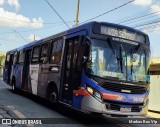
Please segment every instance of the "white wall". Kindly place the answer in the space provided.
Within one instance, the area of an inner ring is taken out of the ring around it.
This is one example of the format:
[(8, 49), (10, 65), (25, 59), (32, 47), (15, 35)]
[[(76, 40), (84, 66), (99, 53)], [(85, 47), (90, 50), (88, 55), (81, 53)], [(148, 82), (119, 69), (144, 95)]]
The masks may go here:
[(160, 75), (150, 75), (150, 80), (151, 82), (150, 87), (149, 102), (149, 110), (160, 111)]

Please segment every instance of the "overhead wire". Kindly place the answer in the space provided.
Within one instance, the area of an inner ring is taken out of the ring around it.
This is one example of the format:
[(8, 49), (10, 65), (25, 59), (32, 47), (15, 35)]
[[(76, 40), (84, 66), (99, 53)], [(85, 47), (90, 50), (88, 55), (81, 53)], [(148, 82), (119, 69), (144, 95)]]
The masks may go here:
[(107, 14), (114, 11), (127, 5), (135, 1), (136, 0), (132, 0), (130, 1), (125, 3), (110, 10), (101, 14), (87, 20), (80, 23), (81, 24), (82, 24), (95, 19)]
[(146, 22), (140, 23), (142, 24), (137, 24), (131, 27), (136, 28), (138, 28), (144, 26), (153, 24), (160, 23), (160, 17), (159, 19), (153, 20)]
[[(115, 21), (116, 23), (120, 24), (124, 22), (127, 22), (128, 20), (132, 20), (132, 18), (136, 18), (142, 16), (147, 13), (149, 13), (147, 12), (151, 9), (149, 7), (148, 9), (138, 12), (132, 15), (127, 16), (120, 19), (118, 19)], [(119, 22), (117, 22), (117, 21), (118, 21)]]
[[(19, 32), (24, 32), (37, 31), (47, 29), (53, 28), (59, 26), (64, 25), (65, 24), (60, 24), (58, 25), (54, 26), (56, 25), (52, 26), (51, 26), (43, 28), (29, 29), (31, 30), (18, 31)], [(11, 34), (15, 32), (3, 32), (1, 33), (0, 34)]]
[[(136, 14), (132, 16), (128, 16), (126, 20), (124, 17), (124, 20), (120, 20), (122, 21), (118, 23), (123, 23), (125, 25), (129, 24), (133, 24), (133, 23), (135, 24), (130, 27), (133, 27), (144, 31), (145, 30), (152, 29), (157, 29), (157, 28), (160, 24), (159, 25), (160, 21), (160, 18), (153, 18), (156, 17), (160, 14), (160, 11), (156, 11), (156, 9), (154, 12), (149, 11), (150, 9), (148, 9), (141, 12), (137, 13)], [(144, 22), (139, 22), (147, 19), (151, 19), (153, 20), (148, 20)], [(148, 11), (150, 12), (149, 14)], [(153, 31), (155, 30), (151, 30)]]
[(140, 15), (139, 17), (133, 18), (130, 19), (125, 21), (126, 22), (122, 22), (119, 24), (125, 24), (123, 23), (128, 24), (129, 24), (137, 22), (145, 19), (152, 18), (158, 15), (155, 15), (160, 13), (160, 11), (155, 11), (157, 12), (148, 13), (150, 14)]
[(139, 29), (141, 30), (145, 30), (150, 29), (154, 28), (153, 29), (157, 27), (158, 26), (160, 26), (160, 24), (158, 22), (157, 24), (153, 24), (146, 26), (145, 26), (141, 28)]
[(60, 15), (54, 8), (48, 1), (49, 0), (45, 0), (46, 2), (51, 8), (58, 16), (69, 29), (71, 28), (69, 26), (66, 22)]
[[(104, 13), (93, 18), (92, 19), (94, 19), (106, 14), (120, 8), (126, 5), (135, 1), (136, 0), (132, 0), (119, 6)], [(55, 12), (61, 19), (65, 25), (69, 28), (70, 28), (68, 25), (59, 14), (48, 1), (49, 0), (45, 0), (47, 3)], [(42, 28), (29, 30), (23, 31), (18, 31), (21, 32), (27, 32), (40, 30), (45, 29), (51, 28), (53, 27), (49, 27), (47, 28)], [(5, 18), (5, 19), (10, 20), (19, 21), (21, 22), (32, 23), (30, 22), (19, 20), (17, 20)], [(0, 33), (1, 34), (6, 34), (15, 33), (13, 32), (3, 32), (5, 33)], [(89, 20), (83, 21), (85, 22), (91, 20), (91, 19), (87, 19)], [(59, 22), (55, 22), (57, 23), (52, 23), (54, 24), (61, 23)], [(50, 23), (42, 23), (45, 24), (52, 24)], [(71, 22), (73, 21), (69, 21), (67, 22)], [(1, 16), (0, 18), (2, 18)]]

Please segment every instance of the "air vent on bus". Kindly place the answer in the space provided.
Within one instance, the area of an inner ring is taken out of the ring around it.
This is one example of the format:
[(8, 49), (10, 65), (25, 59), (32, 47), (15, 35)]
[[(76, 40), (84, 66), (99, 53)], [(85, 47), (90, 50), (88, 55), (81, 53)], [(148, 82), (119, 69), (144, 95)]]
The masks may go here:
[(110, 83), (107, 82), (105, 83), (101, 86), (107, 90), (110, 90), (111, 91), (124, 93), (133, 94), (142, 94), (146, 92), (146, 88), (141, 86), (129, 85), (122, 84)]

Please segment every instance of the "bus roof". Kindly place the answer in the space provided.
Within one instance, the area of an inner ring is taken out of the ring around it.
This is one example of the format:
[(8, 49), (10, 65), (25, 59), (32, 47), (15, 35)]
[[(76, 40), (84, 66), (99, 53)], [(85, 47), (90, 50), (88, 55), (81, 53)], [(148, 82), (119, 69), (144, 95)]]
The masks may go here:
[(107, 22), (103, 22), (91, 21), (93, 22), (89, 22), (75, 27), (70, 29), (54, 35), (52, 35), (48, 37), (44, 38), (40, 40), (34, 41), (24, 45), (12, 50), (11, 50), (6, 53), (10, 53), (21, 50), (22, 49), (32, 47), (33, 45), (37, 45), (43, 43), (45, 41), (47, 41), (51, 39), (58, 38), (58, 37), (72, 34), (78, 31), (87, 30), (88, 30), (87, 34), (90, 35), (91, 35), (92, 29), (91, 29), (94, 24), (97, 23), (106, 25), (110, 25), (116, 27), (122, 28), (136, 32), (143, 35), (147, 36), (148, 35), (143, 32), (139, 30), (126, 26), (118, 24), (111, 23)]

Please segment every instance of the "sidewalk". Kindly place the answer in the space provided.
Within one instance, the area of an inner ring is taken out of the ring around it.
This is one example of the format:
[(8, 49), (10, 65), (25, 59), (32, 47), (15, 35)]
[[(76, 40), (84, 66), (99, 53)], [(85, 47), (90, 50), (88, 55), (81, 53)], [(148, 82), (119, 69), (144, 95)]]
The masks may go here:
[[(0, 120), (2, 120), (3, 119), (4, 120), (4, 119), (11, 119), (14, 118), (14, 117), (17, 118), (15, 117), (15, 114), (12, 113), (9, 109), (1, 105), (0, 105)], [(0, 124), (0, 127), (27, 127), (26, 125)], [(0, 121), (0, 123), (1, 123), (2, 121)], [(6, 121), (4, 121), (6, 123)], [(29, 127), (29, 126), (28, 127)]]
[[(0, 119), (5, 119), (12, 118), (8, 111), (2, 106), (0, 104)], [(3, 127), (12, 127), (12, 125), (3, 125), (1, 124), (0, 126)]]
[(0, 106), (0, 118), (12, 118), (9, 112), (2, 106)]

